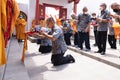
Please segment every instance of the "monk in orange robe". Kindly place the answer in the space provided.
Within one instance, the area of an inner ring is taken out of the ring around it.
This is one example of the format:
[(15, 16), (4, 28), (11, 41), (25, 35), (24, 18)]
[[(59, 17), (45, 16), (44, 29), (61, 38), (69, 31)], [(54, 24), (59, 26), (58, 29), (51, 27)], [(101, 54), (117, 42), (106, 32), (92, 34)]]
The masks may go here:
[(15, 27), (16, 27), (16, 37), (18, 40), (18, 42), (22, 42), (23, 39), (24, 41), (25, 35), (25, 29), (26, 23), (25, 18), (24, 20), (22, 15), (19, 15), (21, 16), (17, 19)]
[(70, 22), (71, 25), (73, 30), (74, 38), (74, 44), (77, 48), (78, 44), (78, 35), (77, 26), (77, 22), (76, 15), (74, 14), (72, 14), (71, 17), (72, 18)]
[(113, 25), (115, 36), (116, 39), (120, 39), (120, 26), (119, 22), (114, 22)]

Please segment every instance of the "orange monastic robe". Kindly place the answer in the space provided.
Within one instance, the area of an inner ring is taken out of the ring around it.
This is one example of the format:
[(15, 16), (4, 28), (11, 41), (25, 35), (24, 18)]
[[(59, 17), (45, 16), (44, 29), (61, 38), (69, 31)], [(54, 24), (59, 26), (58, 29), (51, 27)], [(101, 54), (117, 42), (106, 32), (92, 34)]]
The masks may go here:
[(5, 49), (4, 36), (3, 32), (6, 30), (6, 21), (7, 23), (6, 18), (6, 0), (0, 0), (0, 4), (1, 2), (0, 7), (0, 66), (4, 64), (6, 64), (6, 54)]
[(16, 21), (20, 13), (20, 10), (18, 5), (16, 1), (17, 0), (12, 0), (13, 2), (13, 7), (12, 20), (11, 26), (10, 35), (11, 36), (14, 30)]
[(118, 22), (114, 22), (113, 24), (114, 34), (115, 32), (115, 37), (116, 39), (120, 39), (120, 24)]
[(55, 16), (56, 23), (58, 26), (62, 26), (62, 24), (61, 19), (57, 18), (57, 16)]
[(18, 18), (16, 22), (16, 26), (15, 24), (16, 28), (16, 38), (18, 39), (22, 39), (22, 41), (25, 37), (25, 29), (26, 23), (25, 19), (22, 19)]
[(56, 23), (58, 26), (62, 26), (62, 24), (61, 19), (56, 19)]
[(62, 24), (61, 19), (57, 19), (56, 22), (56, 23), (58, 26), (62, 26)]
[(74, 32), (77, 32), (77, 28), (75, 20), (71, 20), (70, 22), (70, 26), (71, 25)]
[(4, 33), (5, 37), (5, 45), (7, 45), (8, 40), (11, 36), (13, 32), (15, 26), (15, 22), (18, 16), (19, 16), (20, 10), (18, 7), (18, 5), (15, 0), (6, 0), (7, 2), (6, 6), (7, 14), (7, 23), (6, 32)]

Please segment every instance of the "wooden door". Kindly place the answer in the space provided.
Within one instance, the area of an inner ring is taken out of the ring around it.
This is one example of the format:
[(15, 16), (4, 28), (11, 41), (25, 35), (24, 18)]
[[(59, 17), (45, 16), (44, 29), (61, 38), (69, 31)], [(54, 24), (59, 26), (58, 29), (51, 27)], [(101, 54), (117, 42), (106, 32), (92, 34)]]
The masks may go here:
[(64, 15), (66, 19), (67, 17), (67, 8), (63, 8), (61, 7), (60, 9), (59, 18), (62, 18)]
[(43, 5), (39, 5), (39, 17), (41, 17), (41, 16), (45, 18), (45, 6)]

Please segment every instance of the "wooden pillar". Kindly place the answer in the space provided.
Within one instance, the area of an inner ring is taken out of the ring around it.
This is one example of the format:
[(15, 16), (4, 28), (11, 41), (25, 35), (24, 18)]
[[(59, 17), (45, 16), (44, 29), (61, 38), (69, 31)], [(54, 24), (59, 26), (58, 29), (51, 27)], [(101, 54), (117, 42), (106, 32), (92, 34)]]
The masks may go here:
[(74, 0), (74, 6), (73, 11), (76, 15), (77, 11), (77, 4)]
[(36, 24), (38, 24), (39, 18), (39, 0), (36, 0), (36, 11), (35, 16)]

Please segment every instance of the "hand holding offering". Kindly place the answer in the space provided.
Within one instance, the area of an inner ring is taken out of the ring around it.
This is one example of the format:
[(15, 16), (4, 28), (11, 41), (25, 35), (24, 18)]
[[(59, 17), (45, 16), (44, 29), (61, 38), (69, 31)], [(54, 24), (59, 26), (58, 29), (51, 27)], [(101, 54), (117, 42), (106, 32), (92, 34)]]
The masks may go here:
[(102, 22), (102, 18), (97, 18), (96, 21), (98, 22)]

